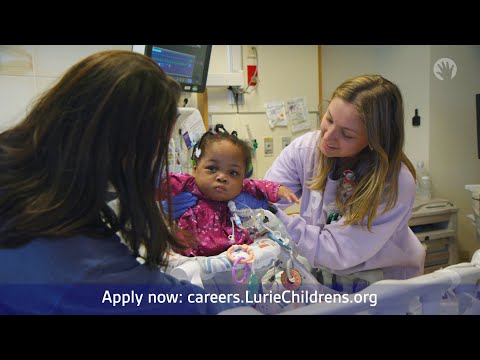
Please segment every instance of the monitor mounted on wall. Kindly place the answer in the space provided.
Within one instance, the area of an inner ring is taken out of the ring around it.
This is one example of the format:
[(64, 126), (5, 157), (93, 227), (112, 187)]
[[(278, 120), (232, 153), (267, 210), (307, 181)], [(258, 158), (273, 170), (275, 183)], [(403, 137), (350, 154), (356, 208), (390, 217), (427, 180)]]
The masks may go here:
[(165, 72), (181, 84), (183, 91), (190, 92), (201, 93), (205, 92), (212, 45), (133, 45), (133, 51), (142, 53), (153, 59)]

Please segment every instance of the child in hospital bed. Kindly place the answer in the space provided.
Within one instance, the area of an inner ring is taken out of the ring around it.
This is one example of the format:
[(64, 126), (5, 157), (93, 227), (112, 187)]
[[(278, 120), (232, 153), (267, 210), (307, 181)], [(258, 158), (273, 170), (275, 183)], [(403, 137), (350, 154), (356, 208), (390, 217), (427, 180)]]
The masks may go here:
[[(171, 197), (183, 192), (189, 192), (198, 198), (197, 204), (189, 209), (179, 218), (178, 223), (179, 228), (188, 232), (195, 238), (196, 243), (188, 249), (174, 249), (177, 253), (187, 256), (211, 256), (220, 254), (233, 245), (250, 244), (253, 240), (248, 231), (235, 226), (228, 208), (228, 201), (233, 199), (243, 191), (247, 192), (257, 198), (264, 198), (271, 202), (278, 202), (281, 198), (299, 203), (297, 196), (286, 187), (278, 183), (265, 180), (257, 180), (247, 179), (251, 174), (251, 151), (249, 145), (237, 137), (235, 133), (209, 131), (205, 133), (194, 147), (192, 155), (193, 167), (193, 175), (178, 173), (169, 173)], [(165, 180), (162, 185), (165, 190)]]

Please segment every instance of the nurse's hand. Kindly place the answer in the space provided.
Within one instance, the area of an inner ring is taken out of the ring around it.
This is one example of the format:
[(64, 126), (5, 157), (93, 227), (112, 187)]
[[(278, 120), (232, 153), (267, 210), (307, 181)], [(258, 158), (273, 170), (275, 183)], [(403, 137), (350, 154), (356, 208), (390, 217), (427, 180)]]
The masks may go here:
[(232, 200), (236, 203), (235, 204), (237, 209), (242, 209), (247, 208), (256, 209), (260, 208), (267, 209), (268, 207), (267, 200), (263, 198), (264, 199), (258, 199), (256, 198), (252, 195), (246, 192), (241, 192), (237, 197)]
[[(191, 207), (195, 206), (198, 200), (197, 197), (188, 192), (182, 192), (171, 199), (173, 214), (173, 219), (177, 220)], [(168, 204), (166, 200), (164, 200), (161, 202), (164, 212), (168, 212)]]

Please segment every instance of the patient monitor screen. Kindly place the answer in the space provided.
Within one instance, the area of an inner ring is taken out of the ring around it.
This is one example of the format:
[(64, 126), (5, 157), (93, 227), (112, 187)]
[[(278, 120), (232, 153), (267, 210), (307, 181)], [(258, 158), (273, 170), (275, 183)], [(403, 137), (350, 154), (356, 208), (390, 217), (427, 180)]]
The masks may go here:
[(168, 74), (181, 84), (183, 91), (196, 92), (203, 92), (205, 89), (211, 50), (211, 45), (147, 45), (145, 49), (145, 54), (153, 59)]

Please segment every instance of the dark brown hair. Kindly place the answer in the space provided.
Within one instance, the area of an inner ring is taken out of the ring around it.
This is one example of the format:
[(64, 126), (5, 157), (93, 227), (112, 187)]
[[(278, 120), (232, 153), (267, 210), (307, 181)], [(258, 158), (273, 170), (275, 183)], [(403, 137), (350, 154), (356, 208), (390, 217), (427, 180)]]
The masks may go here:
[[(168, 171), (167, 164), (168, 143), (177, 117), (177, 105), (181, 90), (177, 82), (167, 76), (154, 61), (143, 55), (127, 51), (112, 50), (96, 53), (82, 60), (70, 68), (58, 82), (39, 99), (23, 121), (0, 135), (0, 248), (18, 247), (37, 237), (61, 238), (82, 234), (98, 238), (108, 237), (119, 231), (130, 249), (138, 256), (141, 246), (146, 247), (146, 264), (165, 265), (164, 255), (168, 245), (179, 246), (178, 240), (173, 233), (172, 221), (155, 202), (154, 195), (155, 174)], [(119, 216), (107, 205), (106, 192), (112, 185), (118, 196)]]

